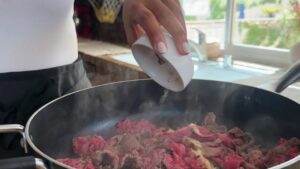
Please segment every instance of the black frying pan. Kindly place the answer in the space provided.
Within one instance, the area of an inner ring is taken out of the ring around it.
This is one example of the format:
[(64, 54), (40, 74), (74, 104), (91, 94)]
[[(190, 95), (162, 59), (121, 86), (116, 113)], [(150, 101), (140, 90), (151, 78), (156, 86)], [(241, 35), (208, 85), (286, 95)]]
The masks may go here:
[[(257, 141), (264, 146), (271, 146), (280, 138), (300, 137), (300, 104), (274, 93), (251, 87), (229, 83), (213, 81), (199, 80), (193, 80), (190, 84), (184, 91), (177, 93), (170, 92), (162, 88), (154, 82), (150, 80), (137, 80), (104, 85), (80, 91), (67, 95), (55, 100), (41, 108), (31, 117), (26, 126), (25, 137), (30, 147), (43, 161), (33, 158), (13, 159), (0, 161), (0, 168), (10, 167), (16, 169), (36, 166), (40, 168), (64, 168), (66, 166), (56, 161), (57, 158), (70, 157), (74, 155), (71, 148), (72, 138), (81, 135), (100, 133), (105, 136), (111, 136), (114, 125), (117, 121), (126, 117), (139, 119), (140, 118), (145, 118), (159, 125), (167, 125), (171, 127), (176, 127), (187, 124), (201, 122), (206, 113), (215, 111), (220, 123), (224, 124), (229, 127), (237, 126), (249, 132), (253, 133)], [(0, 129), (5, 132), (18, 131), (22, 134), (22, 127), (17, 125), (3, 126)], [(278, 166), (289, 166), (300, 167), (296, 162), (300, 160), (300, 155), (295, 158)], [(19, 165), (11, 167), (17, 163)], [(45, 161), (45, 165), (41, 162)]]

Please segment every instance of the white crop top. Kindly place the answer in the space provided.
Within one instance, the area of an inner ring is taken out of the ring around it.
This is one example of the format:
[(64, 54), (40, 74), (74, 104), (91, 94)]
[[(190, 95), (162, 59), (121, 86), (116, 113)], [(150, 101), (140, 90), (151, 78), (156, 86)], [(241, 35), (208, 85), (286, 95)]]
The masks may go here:
[(9, 72), (17, 72), (22, 71), (37, 70), (70, 64), (76, 60), (78, 56), (77, 36), (76, 35), (75, 25), (73, 21), (74, 0), (0, 0), (0, 73)]

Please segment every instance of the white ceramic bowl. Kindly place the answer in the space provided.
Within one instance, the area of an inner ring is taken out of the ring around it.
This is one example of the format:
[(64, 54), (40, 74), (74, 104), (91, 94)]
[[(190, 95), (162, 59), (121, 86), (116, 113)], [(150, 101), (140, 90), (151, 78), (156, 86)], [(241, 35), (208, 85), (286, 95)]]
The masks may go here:
[(165, 32), (165, 36), (167, 47), (167, 52), (163, 54), (159, 55), (155, 53), (153, 48), (147, 36), (145, 35), (141, 37), (134, 43), (132, 47), (132, 51), (136, 61), (146, 74), (159, 84), (165, 88), (176, 92), (181, 91), (188, 85), (191, 80), (193, 76), (194, 71), (194, 67), (193, 62), (190, 55), (180, 55), (177, 50), (175, 44), (171, 35)]

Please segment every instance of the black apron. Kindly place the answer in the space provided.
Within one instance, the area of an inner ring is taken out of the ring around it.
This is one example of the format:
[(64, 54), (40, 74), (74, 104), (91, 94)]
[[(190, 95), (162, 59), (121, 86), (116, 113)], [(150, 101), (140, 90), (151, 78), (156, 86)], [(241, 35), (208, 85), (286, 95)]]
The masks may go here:
[[(82, 59), (80, 59), (69, 65), (42, 70), (21, 72), (5, 73), (0, 73), (0, 124), (20, 124), (25, 125), (30, 116), (39, 108), (50, 101), (63, 95), (80, 89), (86, 88), (91, 86), (90, 82), (87, 78)], [(0, 158), (6, 158), (20, 156), (24, 155), (24, 151), (20, 145), (20, 135), (16, 134), (0, 134)]]

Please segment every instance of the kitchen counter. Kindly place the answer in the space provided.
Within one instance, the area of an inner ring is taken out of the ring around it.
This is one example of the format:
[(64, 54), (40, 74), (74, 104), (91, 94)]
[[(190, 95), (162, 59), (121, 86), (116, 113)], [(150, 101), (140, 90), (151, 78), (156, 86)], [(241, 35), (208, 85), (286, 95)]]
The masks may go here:
[[(91, 78), (95, 85), (116, 81), (139, 79), (143, 79), (147, 77), (140, 68), (132, 55), (130, 50), (126, 47), (108, 43), (81, 39), (79, 41), (79, 51), (84, 55), (84, 59), (88, 64), (90, 74), (94, 74)], [(274, 82), (283, 74), (283, 71), (278, 71), (277, 69), (267, 68), (262, 68), (258, 69), (252, 68), (246, 66), (242, 67), (237, 65), (232, 69), (224, 69), (215, 62), (209, 62), (201, 64), (196, 63), (194, 67), (195, 72), (193, 79), (202, 79), (217, 80), (237, 83), (240, 84), (257, 87), (272, 91)], [(299, 103), (300, 103), (300, 83), (297, 83), (286, 89), (282, 94), (283, 95)]]
[(130, 53), (130, 49), (128, 47), (124, 46), (117, 45), (105, 42), (88, 40), (86, 39), (79, 39), (78, 47), (82, 57), (85, 62), (88, 75), (93, 85), (99, 85), (112, 82), (139, 79), (143, 79), (148, 78), (146, 74), (138, 67), (126, 62), (122, 62), (112, 58), (114, 56), (122, 54)]

